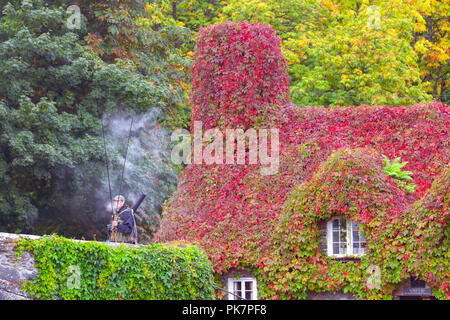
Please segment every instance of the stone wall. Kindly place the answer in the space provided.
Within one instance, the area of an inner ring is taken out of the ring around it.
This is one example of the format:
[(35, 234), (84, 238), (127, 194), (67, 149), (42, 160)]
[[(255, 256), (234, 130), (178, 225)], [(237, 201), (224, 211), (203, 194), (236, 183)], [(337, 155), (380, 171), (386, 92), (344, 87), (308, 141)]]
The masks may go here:
[(319, 247), (322, 252), (326, 255), (327, 255), (327, 221), (321, 220), (320, 220), (318, 224), (318, 225), (320, 232), (320, 242)]
[[(0, 231), (0, 300), (27, 300), (32, 299), (29, 295), (21, 290), (21, 284), (26, 280), (30, 280), (37, 276), (38, 271), (34, 266), (35, 261), (33, 255), (27, 252), (21, 255), (17, 258), (15, 255), (16, 241), (20, 238), (25, 237), (36, 240), (40, 239), (40, 236), (19, 234), (1, 233)], [(115, 247), (120, 245), (120, 243), (107, 243), (111, 246)], [(141, 246), (139, 245), (125, 244), (128, 246)], [(83, 242), (83, 240), (74, 240)]]
[(434, 299), (434, 296), (432, 290), (429, 285), (425, 281), (412, 277), (409, 279), (407, 279), (398, 285), (396, 289), (393, 292), (394, 300), (407, 299), (419, 300), (424, 299), (422, 300)]
[(348, 294), (344, 293), (340, 291), (336, 293), (326, 292), (322, 293), (318, 293), (310, 292), (308, 295), (308, 300), (356, 300), (354, 296), (350, 294)]
[(33, 239), (38, 239), (41, 237), (28, 235), (21, 235), (5, 233), (0, 233), (0, 300), (18, 300), (31, 299), (29, 295), (21, 290), (21, 285), (24, 280), (29, 280), (37, 276), (38, 272), (34, 265), (34, 258), (31, 253), (26, 252), (18, 258), (15, 257), (15, 241), (21, 237), (27, 237)]

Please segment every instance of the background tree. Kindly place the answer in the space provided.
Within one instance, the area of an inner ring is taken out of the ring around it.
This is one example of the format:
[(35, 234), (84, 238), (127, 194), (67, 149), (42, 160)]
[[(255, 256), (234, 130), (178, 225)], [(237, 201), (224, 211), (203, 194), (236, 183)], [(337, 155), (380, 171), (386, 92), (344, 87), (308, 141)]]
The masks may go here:
[(448, 102), (450, 98), (449, 86), (450, 60), (450, 43), (449, 39), (450, 21), (448, 14), (450, 11), (450, 5), (449, 1), (430, 0), (432, 1), (410, 1), (413, 6), (413, 13), (415, 18), (414, 35), (413, 45), (419, 57), (420, 70), (422, 78), (430, 83), (428, 92), (432, 94), (433, 98)]
[[(0, 128), (0, 152), (1, 183), (0, 227), (3, 231), (44, 233), (57, 232), (70, 236), (93, 238), (93, 234), (104, 236), (105, 221), (109, 219), (105, 202), (106, 194), (99, 195), (98, 190), (106, 190), (105, 160), (101, 134), (101, 119), (105, 119), (107, 140), (117, 128), (109, 130), (108, 119), (119, 111), (137, 118), (157, 109), (158, 116), (152, 120), (153, 125), (163, 122), (168, 126), (176, 126), (185, 120), (170, 115), (172, 109), (183, 115), (185, 102), (185, 92), (178, 84), (186, 81), (185, 64), (189, 62), (180, 54), (189, 31), (174, 25), (149, 25), (145, 23), (145, 9), (131, 1), (119, 4), (115, 1), (89, 3), (80, 1), (81, 21), (79, 28), (69, 29), (67, 23), (70, 13), (66, 12), (70, 1), (1, 1), (0, 30), (0, 113), (3, 118)], [(142, 233), (150, 237), (157, 221), (158, 207), (176, 183), (176, 167), (158, 165), (146, 156), (137, 159), (160, 179), (159, 197), (151, 201), (152, 190), (139, 190), (140, 183), (124, 185), (124, 192), (145, 192), (149, 194), (140, 214)], [(122, 139), (108, 149), (112, 176), (119, 177), (127, 139)], [(148, 177), (148, 181), (154, 181), (154, 177)]]
[[(282, 50), (289, 63), (288, 71), (290, 76), (292, 101), (300, 105), (327, 105), (334, 106), (368, 104), (406, 105), (417, 102), (426, 102), (436, 98), (448, 102), (448, 70), (449, 66), (448, 19), (449, 4), (445, 1), (392, 0), (388, 1), (372, 0), (230, 0), (219, 1), (209, 0), (185, 0), (169, 1), (159, 0), (151, 3), (152, 8), (159, 8), (159, 14), (154, 16), (164, 20), (172, 20), (197, 33), (200, 27), (227, 20), (269, 24), (276, 30), (283, 41)], [(193, 45), (190, 41), (189, 48), (193, 51)], [(191, 57), (190, 51), (186, 56)]]
[(407, 18), (407, 8), (398, 1), (385, 2), (377, 1), (318, 1), (300, 0), (270, 1), (248, 0), (250, 6), (241, 6), (240, 2), (232, 0), (222, 10), (223, 15), (221, 19), (261, 21), (270, 24), (279, 31), (279, 35), (283, 40), (283, 50), (290, 64), (288, 69), (291, 82), (291, 95), (293, 102), (299, 105), (328, 105), (333, 106), (371, 104), (407, 105), (415, 102), (431, 100), (431, 96), (427, 94), (425, 85), (420, 76), (417, 54), (412, 46), (414, 22), (412, 18)]

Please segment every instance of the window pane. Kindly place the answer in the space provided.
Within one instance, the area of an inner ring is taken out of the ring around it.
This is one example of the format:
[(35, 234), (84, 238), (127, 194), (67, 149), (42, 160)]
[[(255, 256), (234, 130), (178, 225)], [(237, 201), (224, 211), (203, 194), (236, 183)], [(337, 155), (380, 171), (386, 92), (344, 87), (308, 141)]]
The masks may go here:
[(359, 231), (357, 226), (353, 225), (353, 230), (352, 234), (353, 238), (353, 242), (359, 242), (360, 240), (360, 231)]
[(252, 288), (252, 281), (245, 281), (245, 290), (248, 291), (250, 290), (251, 292)]
[(346, 223), (344, 219), (334, 219), (332, 223), (333, 223), (332, 240), (332, 249), (333, 254), (345, 254), (347, 250), (346, 247), (347, 236), (346, 233)]
[(234, 299), (241, 299), (238, 297), (242, 297), (242, 286), (240, 281), (234, 281), (234, 288), (233, 293), (237, 296), (234, 296)]
[(339, 231), (333, 231), (333, 242), (338, 242), (340, 241), (339, 236)]
[(347, 247), (346, 243), (342, 243), (341, 242), (340, 247), (339, 253), (342, 254), (346, 254), (347, 252)]
[[(348, 222), (342, 218), (334, 218), (331, 222), (332, 226), (331, 233), (332, 231), (330, 242), (328, 245), (331, 246), (331, 251), (333, 255), (345, 255), (350, 254), (353, 248), (353, 244), (348, 244), (347, 241), (351, 239), (358, 244), (358, 249), (360, 246), (361, 236), (353, 233), (353, 226), (352, 222)], [(354, 229), (357, 230), (357, 228)]]
[(361, 229), (359, 232), (359, 236), (361, 240), (361, 241), (365, 241), (365, 238), (364, 233)]
[(364, 253), (365, 249), (365, 241), (364, 234), (360, 227), (360, 224), (356, 222), (352, 222), (352, 247), (353, 251), (352, 253), (356, 255), (360, 255)]
[(333, 254), (339, 254), (339, 243), (333, 243)]
[(340, 223), (339, 225), (340, 220), (339, 219), (335, 219), (334, 221), (333, 219), (333, 229), (338, 230), (340, 229)]
[(340, 238), (340, 242), (344, 243), (345, 245), (347, 242), (347, 233), (346, 229), (342, 229), (341, 231)]
[(366, 243), (367, 242), (362, 242), (360, 245), (360, 254), (364, 254), (365, 253)]
[(252, 291), (246, 291), (245, 294), (245, 299), (251, 300), (252, 298)]

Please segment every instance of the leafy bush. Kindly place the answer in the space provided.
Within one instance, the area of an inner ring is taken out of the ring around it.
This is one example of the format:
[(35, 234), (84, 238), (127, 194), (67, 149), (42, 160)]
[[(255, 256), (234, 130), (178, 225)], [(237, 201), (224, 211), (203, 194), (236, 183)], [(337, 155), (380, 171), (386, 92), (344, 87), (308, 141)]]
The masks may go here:
[[(105, 243), (75, 241), (54, 235), (36, 240), (21, 238), (17, 243), (17, 253), (19, 254), (25, 250), (32, 252), (35, 257), (35, 265), (38, 269), (39, 273), (37, 277), (23, 285), (23, 289), (38, 299), (53, 299), (57, 298), (68, 299), (98, 300), (127, 299), (213, 299), (213, 281), (211, 264), (202, 251), (194, 246), (183, 243), (161, 244), (154, 244), (138, 247), (130, 247), (123, 245), (115, 248)], [(79, 281), (75, 278), (79, 275)], [(74, 273), (77, 269), (78, 274)]]

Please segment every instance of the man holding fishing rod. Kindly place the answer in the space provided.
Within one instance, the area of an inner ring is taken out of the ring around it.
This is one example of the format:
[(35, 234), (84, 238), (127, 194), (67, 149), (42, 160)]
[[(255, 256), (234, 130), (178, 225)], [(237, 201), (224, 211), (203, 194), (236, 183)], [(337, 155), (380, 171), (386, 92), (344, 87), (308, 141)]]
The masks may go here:
[[(132, 208), (129, 208), (125, 203), (125, 197), (119, 194), (112, 199), (112, 197), (108, 161), (103, 121), (102, 117), (102, 132), (105, 154), (105, 161), (108, 179), (109, 195), (113, 203), (111, 204), (113, 212), (110, 223), (107, 225), (108, 235), (107, 242), (132, 243), (137, 245), (139, 241), (134, 214), (146, 196), (145, 193), (141, 195)], [(127, 145), (119, 188), (119, 193), (120, 193), (122, 182), (123, 181), (129, 144), (132, 130), (133, 118), (131, 119)]]
[(137, 232), (136, 225), (134, 217), (134, 210), (126, 205), (124, 196), (120, 195), (116, 195), (113, 200), (113, 208), (114, 212), (109, 225), (108, 223), (108, 234), (110, 242), (129, 243), (137, 244), (138, 242)]

